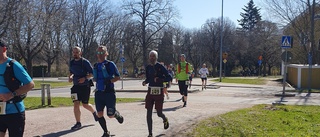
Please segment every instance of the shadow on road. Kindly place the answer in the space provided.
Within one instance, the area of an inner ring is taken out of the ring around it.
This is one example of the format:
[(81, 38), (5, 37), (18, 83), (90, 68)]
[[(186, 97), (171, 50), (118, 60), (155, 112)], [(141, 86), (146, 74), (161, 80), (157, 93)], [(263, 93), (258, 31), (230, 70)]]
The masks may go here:
[[(67, 129), (69, 130), (58, 131), (60, 132), (46, 134), (41, 136), (34, 136), (37, 137), (56, 137), (61, 136), (74, 132), (79, 131), (77, 130), (73, 130)], [(83, 128), (90, 127), (90, 126), (94, 126), (94, 124), (89, 124), (91, 125), (86, 125), (82, 126), (79, 130)]]

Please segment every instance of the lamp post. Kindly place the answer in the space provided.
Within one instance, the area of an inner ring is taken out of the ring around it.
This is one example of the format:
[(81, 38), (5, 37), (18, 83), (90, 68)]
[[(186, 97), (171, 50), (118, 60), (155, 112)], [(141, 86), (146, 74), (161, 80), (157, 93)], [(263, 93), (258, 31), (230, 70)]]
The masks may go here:
[(220, 67), (219, 71), (220, 75), (219, 73), (220, 79), (219, 81), (221, 82), (222, 81), (221, 77), (222, 79), (222, 50), (223, 36), (223, 0), (222, 0), (222, 4), (221, 15), (221, 29), (220, 34), (221, 32), (220, 37), (221, 35), (220, 41), (221, 39), (220, 44)]

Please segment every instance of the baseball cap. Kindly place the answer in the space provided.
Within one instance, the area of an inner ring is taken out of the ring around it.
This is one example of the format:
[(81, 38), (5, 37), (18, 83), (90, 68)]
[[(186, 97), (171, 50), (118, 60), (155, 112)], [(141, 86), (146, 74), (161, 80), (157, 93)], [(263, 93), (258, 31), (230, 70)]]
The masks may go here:
[(185, 58), (186, 57), (185, 54), (181, 54), (180, 56), (183, 56)]

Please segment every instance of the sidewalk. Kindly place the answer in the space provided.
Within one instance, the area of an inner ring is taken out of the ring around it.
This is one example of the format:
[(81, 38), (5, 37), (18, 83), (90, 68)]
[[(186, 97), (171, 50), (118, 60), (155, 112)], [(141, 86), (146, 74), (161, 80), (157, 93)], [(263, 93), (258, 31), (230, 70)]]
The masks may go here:
[[(177, 86), (173, 85), (169, 91), (170, 99), (165, 101), (164, 106), (164, 114), (168, 117), (170, 124), (169, 130), (164, 130), (161, 118), (158, 118), (156, 112), (153, 113), (153, 132), (154, 136), (168, 137), (177, 136), (175, 137), (186, 136), (182, 133), (188, 132), (196, 122), (202, 119), (232, 111), (239, 109), (250, 107), (256, 104), (271, 104), (280, 98), (273, 95), (282, 91), (282, 87), (233, 84), (226, 84), (209, 82), (208, 85), (219, 88), (209, 88), (202, 91), (198, 85), (201, 83), (200, 79), (195, 78), (193, 81), (192, 90), (197, 90), (197, 92), (191, 92), (188, 97), (188, 103), (187, 107), (182, 107), (183, 103), (179, 100), (181, 97), (179, 93), (173, 91), (177, 91)], [(26, 123), (25, 136), (30, 137), (34, 136), (53, 137), (61, 136), (64, 137), (98, 137), (102, 135), (102, 130), (99, 123), (95, 122), (92, 115), (90, 112), (81, 108), (81, 119), (83, 126), (82, 130), (72, 131), (70, 129), (75, 123), (73, 112), (73, 107), (60, 107), (58, 108), (49, 108), (26, 111)], [(124, 117), (124, 123), (120, 124), (114, 119), (110, 119), (106, 117), (107, 125), (112, 135), (119, 137), (139, 137), (148, 135), (146, 120), (146, 110), (144, 107), (144, 102), (138, 102), (134, 103), (118, 103), (117, 108)], [(117, 87), (117, 97), (135, 97), (144, 98), (146, 94), (145, 92), (131, 92), (134, 90), (145, 91), (146, 87), (141, 86), (141, 84), (137, 84), (120, 92), (119, 85)], [(319, 105), (320, 103), (318, 94), (314, 94), (309, 98), (302, 97), (297, 96), (292, 98), (285, 98), (285, 104), (297, 104), (301, 105), (306, 104)], [(141, 81), (136, 82), (140, 83)]]

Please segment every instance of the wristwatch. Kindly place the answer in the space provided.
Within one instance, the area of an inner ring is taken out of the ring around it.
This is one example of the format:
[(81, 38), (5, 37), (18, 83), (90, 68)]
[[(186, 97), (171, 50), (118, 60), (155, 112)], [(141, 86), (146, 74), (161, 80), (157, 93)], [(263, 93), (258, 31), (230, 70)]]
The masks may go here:
[(18, 95), (17, 94), (14, 90), (14, 92), (12, 92), (12, 94), (14, 97)]

